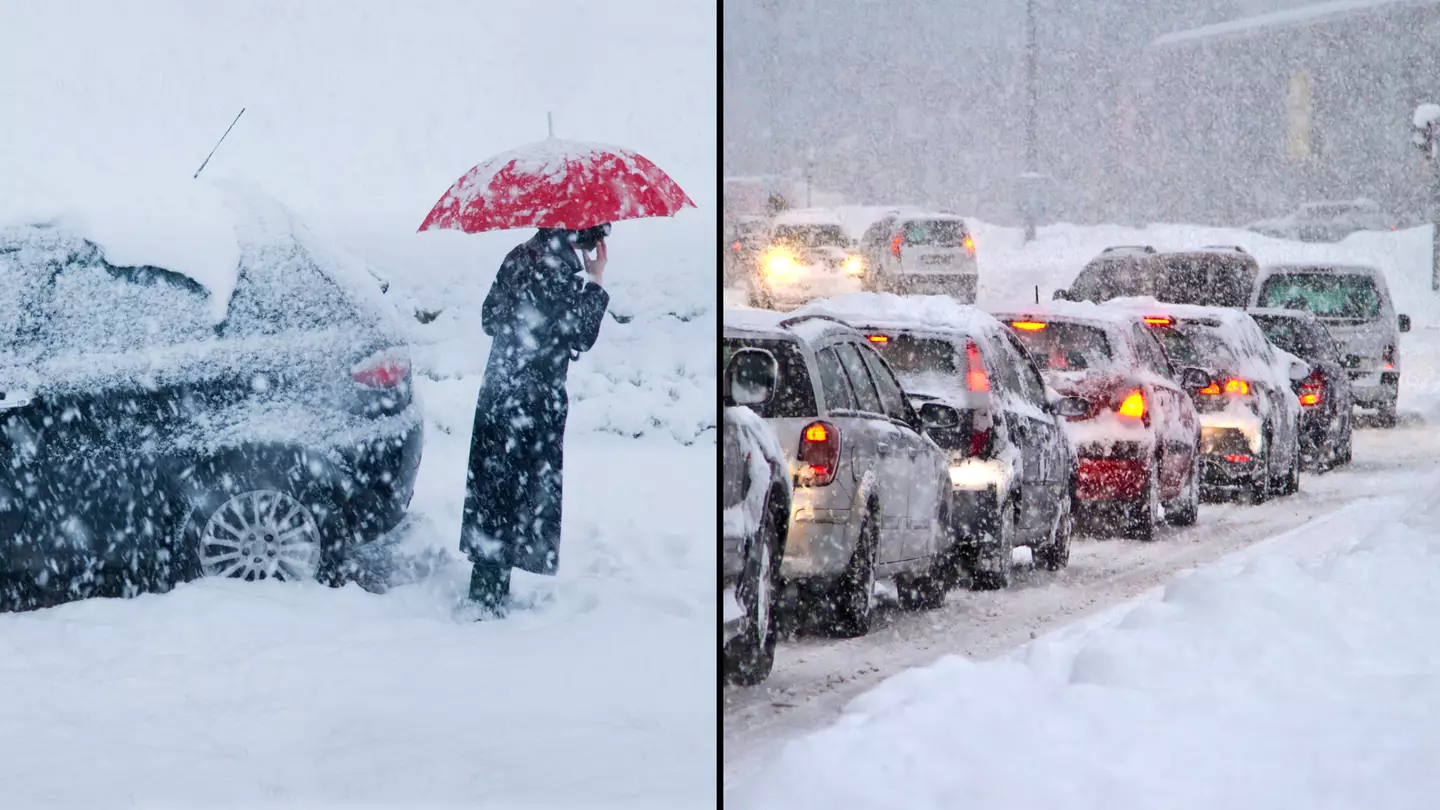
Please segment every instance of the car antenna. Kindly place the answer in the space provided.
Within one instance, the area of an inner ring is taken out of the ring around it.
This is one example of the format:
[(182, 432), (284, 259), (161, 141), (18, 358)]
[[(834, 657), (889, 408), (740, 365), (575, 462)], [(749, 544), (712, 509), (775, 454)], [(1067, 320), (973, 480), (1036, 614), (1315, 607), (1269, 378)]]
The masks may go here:
[(198, 178), (198, 176), (208, 164), (208, 162), (233, 127), (245, 110), (245, 108), (242, 108), (215, 146), (210, 152), (192, 177), (192, 179)]

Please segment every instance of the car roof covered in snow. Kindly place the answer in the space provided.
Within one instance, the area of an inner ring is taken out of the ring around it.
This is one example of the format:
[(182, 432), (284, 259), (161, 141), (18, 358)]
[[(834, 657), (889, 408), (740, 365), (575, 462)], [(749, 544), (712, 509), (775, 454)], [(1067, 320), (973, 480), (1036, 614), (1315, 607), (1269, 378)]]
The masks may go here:
[(853, 327), (832, 316), (815, 313), (794, 312), (782, 313), (765, 310), (738, 308), (724, 309), (723, 318), (724, 329), (727, 334), (741, 332), (779, 338), (794, 337), (806, 342), (816, 340), (830, 333), (838, 331), (854, 333)]
[(1167, 316), (1183, 320), (1208, 320), (1223, 324), (1240, 324), (1250, 319), (1245, 311), (1232, 308), (1214, 307), (1184, 304), (1172, 304), (1159, 301), (1153, 297), (1145, 296), (1112, 298), (1102, 305), (1145, 315)]
[(1342, 263), (1284, 263), (1264, 266), (1261, 272), (1261, 278), (1283, 273), (1304, 273), (1350, 275), (1363, 275), (1372, 277), (1383, 278), (1383, 275), (1379, 269), (1370, 265)]
[(1137, 322), (1143, 316), (1140, 312), (1124, 308), (1111, 307), (1087, 301), (1075, 302), (1057, 300), (1046, 303), (1015, 308), (1007, 308), (993, 313), (996, 318), (1003, 322), (1014, 319), (1031, 318), (1039, 320), (1056, 319), (1099, 326), (1122, 326)]
[(1301, 321), (1313, 322), (1319, 324), (1321, 323), (1320, 319), (1312, 313), (1306, 310), (1277, 308), (1251, 307), (1246, 311), (1253, 316), (1274, 317), (1281, 317)]
[(786, 318), (785, 314), (768, 310), (748, 308), (725, 308), (722, 314), (722, 323), (725, 330), (730, 331), (758, 332), (779, 334), (785, 331), (778, 325)]
[(843, 223), (838, 213), (829, 209), (793, 209), (781, 212), (773, 220), (774, 226), (832, 226), (841, 227)]
[(894, 330), (923, 329), (933, 332), (945, 332), (972, 335), (1002, 327), (992, 316), (974, 307), (959, 303), (951, 297), (942, 295), (902, 296), (889, 293), (862, 292), (813, 301), (796, 310), (796, 314), (805, 314), (829, 316), (851, 324)]
[(946, 212), (939, 212), (929, 213), (916, 211), (914, 212), (903, 212), (897, 217), (898, 221), (904, 222), (921, 221), (950, 221), (964, 223), (964, 218), (957, 214)]

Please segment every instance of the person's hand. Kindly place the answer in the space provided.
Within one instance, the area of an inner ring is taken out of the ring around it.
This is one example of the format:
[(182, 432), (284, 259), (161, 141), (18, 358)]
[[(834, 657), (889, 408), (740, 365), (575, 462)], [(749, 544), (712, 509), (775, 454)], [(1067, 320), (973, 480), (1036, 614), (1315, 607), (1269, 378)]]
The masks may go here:
[(597, 245), (595, 251), (595, 257), (591, 258), (587, 253), (582, 252), (582, 257), (586, 272), (590, 274), (596, 284), (602, 284), (604, 270), (607, 264), (607, 247), (606, 242), (602, 240)]

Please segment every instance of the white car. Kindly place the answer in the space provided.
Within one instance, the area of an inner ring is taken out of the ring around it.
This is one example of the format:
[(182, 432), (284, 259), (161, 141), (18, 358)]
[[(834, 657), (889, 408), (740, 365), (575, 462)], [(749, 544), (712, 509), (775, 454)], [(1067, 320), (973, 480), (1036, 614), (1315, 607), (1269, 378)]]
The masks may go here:
[(978, 267), (975, 242), (962, 217), (949, 214), (905, 214), (888, 216), (870, 226), (860, 240), (865, 266), (865, 288), (870, 291), (904, 294), (924, 293), (949, 295), (964, 303), (975, 303), (978, 286)]
[(792, 308), (813, 299), (859, 291), (863, 262), (837, 214), (827, 210), (803, 209), (783, 212), (770, 225), (768, 245), (759, 253), (750, 282), (750, 298), (753, 305), (767, 309)]
[(786, 453), (795, 486), (781, 574), (798, 591), (804, 604), (825, 617), (824, 628), (839, 636), (859, 636), (869, 632), (877, 578), (895, 578), (904, 607), (935, 607), (944, 596), (943, 588), (935, 587), (937, 570), (953, 542), (948, 527), (950, 480), (945, 453), (928, 437), (890, 369), (859, 332), (833, 319), (810, 317), (789, 318), (765, 311), (726, 309), (723, 318), (722, 364), (728, 368), (732, 358), (745, 349), (763, 349), (776, 359), (778, 370), (775, 392), (767, 401), (749, 406), (766, 421)]
[(1383, 274), (1373, 267), (1357, 265), (1279, 265), (1265, 268), (1255, 286), (1252, 305), (1257, 307), (1307, 310), (1317, 316), (1337, 342), (1342, 364), (1348, 371), (1355, 404), (1377, 410), (1381, 426), (1394, 426), (1400, 375), (1399, 333), (1410, 331), (1410, 318), (1406, 315), (1397, 315)]
[(1336, 242), (1357, 231), (1372, 230), (1378, 231), (1395, 230), (1400, 223), (1397, 218), (1385, 212), (1372, 200), (1360, 198), (1355, 200), (1310, 202), (1302, 205), (1296, 212), (1282, 217), (1254, 222), (1247, 228), (1251, 231), (1274, 237), (1309, 242)]

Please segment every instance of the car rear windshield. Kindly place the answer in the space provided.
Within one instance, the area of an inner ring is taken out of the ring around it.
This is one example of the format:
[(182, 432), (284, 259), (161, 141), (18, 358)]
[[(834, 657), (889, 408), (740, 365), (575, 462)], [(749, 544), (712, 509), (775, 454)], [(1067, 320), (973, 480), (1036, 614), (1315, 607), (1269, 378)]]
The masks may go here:
[(1043, 370), (1083, 370), (1108, 366), (1113, 360), (1112, 351), (1103, 329), (1087, 325), (1059, 322), (1048, 322), (1041, 328), (1035, 328), (1036, 321), (1020, 321), (1029, 324), (1029, 328), (1016, 327), (1013, 321), (1007, 321), (1014, 333), (1029, 352), (1037, 367)]
[(1323, 318), (1372, 319), (1380, 314), (1380, 295), (1373, 278), (1367, 275), (1315, 273), (1285, 273), (1273, 275), (1266, 279), (1260, 291), (1258, 306), (1268, 308), (1301, 309)]
[(947, 340), (930, 338), (918, 338), (904, 333), (888, 336), (885, 342), (870, 342), (897, 375), (938, 374), (952, 375), (958, 373), (958, 365), (954, 348)]
[(1156, 279), (1155, 298), (1170, 303), (1230, 307), (1245, 307), (1254, 281), (1249, 262), (1242, 258), (1213, 254), (1184, 254), (1163, 257), (1161, 261), (1162, 269)]
[(817, 415), (817, 405), (811, 380), (803, 356), (797, 344), (792, 340), (775, 339), (725, 338), (722, 345), (721, 369), (726, 368), (733, 353), (743, 348), (757, 348), (769, 351), (777, 361), (779, 377), (775, 394), (768, 402), (749, 407), (763, 418), (790, 418), (811, 417)]
[(1193, 366), (1211, 369), (1218, 367), (1233, 367), (1237, 362), (1234, 352), (1212, 327), (1196, 323), (1179, 322), (1171, 326), (1152, 326), (1153, 333), (1160, 341), (1172, 365), (1176, 367)]
[(837, 225), (783, 225), (775, 228), (773, 236), (773, 242), (798, 247), (845, 247), (849, 245), (849, 240), (842, 228)]
[(960, 247), (966, 235), (964, 223), (953, 220), (914, 220), (905, 223), (903, 228), (904, 244), (915, 246)]
[(1094, 260), (1083, 269), (1070, 291), (1072, 297), (1078, 300), (1099, 302), (1122, 296), (1147, 295), (1151, 292), (1146, 288), (1145, 263), (1137, 257), (1125, 256)]
[(1252, 315), (1268, 340), (1278, 347), (1305, 360), (1332, 359), (1335, 353), (1334, 343), (1326, 330), (1319, 324), (1290, 317), (1269, 315)]

